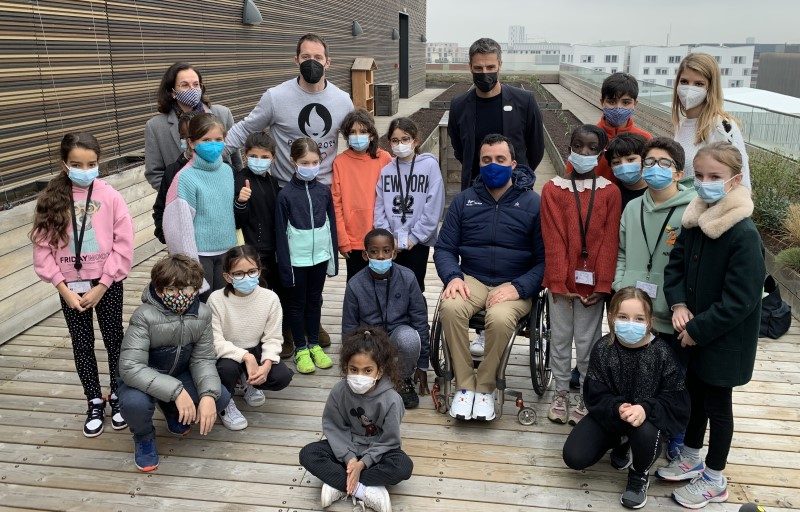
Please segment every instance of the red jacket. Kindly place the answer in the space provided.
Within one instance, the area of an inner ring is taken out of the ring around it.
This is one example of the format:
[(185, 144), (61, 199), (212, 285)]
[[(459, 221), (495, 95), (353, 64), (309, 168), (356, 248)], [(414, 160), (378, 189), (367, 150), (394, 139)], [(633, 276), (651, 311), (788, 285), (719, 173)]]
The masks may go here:
[[(545, 250), (545, 266), (543, 286), (553, 293), (562, 294), (569, 292), (587, 296), (594, 292), (610, 293), (612, 282), (615, 276), (617, 256), (619, 248), (619, 235), (621, 211), (621, 196), (617, 186), (598, 176), (592, 214), (587, 232), (587, 257), (586, 268), (595, 272), (595, 287), (575, 283), (575, 271), (583, 268), (579, 222), (571, 180), (557, 177), (545, 184), (542, 191), (541, 210), (541, 227)], [(582, 216), (585, 223), (591, 191), (591, 179), (577, 180)]]
[[(606, 122), (605, 118), (601, 117), (600, 121), (596, 124), (606, 132), (609, 142), (622, 133), (634, 133), (642, 136), (647, 140), (653, 138), (651, 134), (635, 125), (632, 116), (624, 126), (617, 127), (613, 126)], [(608, 179), (616, 185), (620, 185), (605, 157), (602, 153), (598, 160), (598, 165), (595, 171), (598, 177), (602, 176)], [(567, 161), (565, 174), (572, 173), (572, 165)]]

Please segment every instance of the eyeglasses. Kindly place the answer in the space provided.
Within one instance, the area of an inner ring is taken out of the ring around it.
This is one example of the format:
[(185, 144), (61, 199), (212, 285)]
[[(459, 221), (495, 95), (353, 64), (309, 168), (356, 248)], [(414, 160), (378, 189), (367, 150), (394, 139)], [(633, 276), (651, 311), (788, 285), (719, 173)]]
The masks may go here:
[(410, 144), (414, 139), (410, 137), (404, 137), (400, 139), (394, 138), (390, 139), (390, 141), (392, 145), (405, 144)]
[(168, 295), (177, 295), (182, 292), (185, 295), (190, 295), (195, 294), (196, 288), (192, 286), (186, 286), (181, 288), (169, 286), (164, 288), (164, 293)]
[(173, 90), (201, 89), (201, 87), (202, 87), (200, 82), (181, 82), (177, 84), (176, 84)]
[(653, 157), (648, 157), (643, 160), (643, 167), (654, 167), (657, 163), (660, 167), (667, 168), (675, 167), (675, 163), (673, 160), (666, 158), (661, 158), (657, 159)]
[(259, 277), (261, 272), (260, 269), (254, 268), (245, 272), (241, 271), (233, 272), (229, 274), (234, 280), (241, 280), (247, 277), (251, 278), (255, 278)]

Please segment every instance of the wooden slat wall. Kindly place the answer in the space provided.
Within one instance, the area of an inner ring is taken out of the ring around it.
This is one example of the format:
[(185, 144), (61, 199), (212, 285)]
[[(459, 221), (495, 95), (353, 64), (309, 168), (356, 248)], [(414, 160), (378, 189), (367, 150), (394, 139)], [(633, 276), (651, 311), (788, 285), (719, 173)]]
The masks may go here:
[[(279, 0), (256, 0), (265, 22), (253, 27), (241, 24), (243, 0), (188, 2), (181, 0), (30, 0), (9, 2), (0, 1), (0, 119), (0, 191), (48, 175), (58, 162), (58, 144), (65, 131), (89, 130), (99, 138), (107, 156), (127, 154), (143, 149), (143, 125), (156, 112), (155, 91), (165, 69), (178, 59), (190, 62), (201, 70), (212, 101), (230, 107), (237, 121), (249, 112), (267, 88), (298, 74), (292, 59), (299, 36), (313, 31), (327, 38), (333, 63), (328, 77), (339, 87), (350, 91), (349, 67), (356, 56), (371, 56), (377, 61), (376, 83), (397, 82), (399, 41), (390, 40), (391, 29), (398, 27), (398, 13), (405, 10), (410, 16), (410, 94), (416, 94), (425, 88), (425, 44), (419, 38), (425, 32), (426, 0), (300, 0), (292, 3)], [(351, 36), (352, 21), (358, 21), (365, 33), (358, 37)]]

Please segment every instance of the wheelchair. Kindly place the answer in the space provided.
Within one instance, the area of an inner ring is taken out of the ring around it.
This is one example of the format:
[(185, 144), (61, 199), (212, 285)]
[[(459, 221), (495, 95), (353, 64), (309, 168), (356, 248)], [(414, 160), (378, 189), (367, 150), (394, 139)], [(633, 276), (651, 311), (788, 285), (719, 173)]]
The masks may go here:
[[(528, 337), (530, 341), (529, 355), (532, 386), (535, 393), (541, 397), (550, 385), (552, 376), (549, 360), (550, 354), (550, 320), (547, 290), (542, 290), (532, 305), (530, 314), (519, 320), (502, 354), (496, 377), (497, 399), (495, 405), (497, 419), (501, 418), (506, 395), (514, 398), (517, 409), (517, 419), (523, 425), (533, 425), (537, 420), (535, 410), (525, 405), (521, 392), (506, 388), (505, 372), (514, 342), (518, 336)], [(447, 343), (445, 342), (439, 307), (442, 299), (440, 294), (431, 326), (431, 361), (436, 377), (431, 393), (435, 409), (444, 415), (448, 412), (454, 396), (454, 372)], [(480, 311), (469, 319), (469, 329), (484, 330), (485, 311)], [(473, 358), (473, 365), (477, 366), (482, 358)]]

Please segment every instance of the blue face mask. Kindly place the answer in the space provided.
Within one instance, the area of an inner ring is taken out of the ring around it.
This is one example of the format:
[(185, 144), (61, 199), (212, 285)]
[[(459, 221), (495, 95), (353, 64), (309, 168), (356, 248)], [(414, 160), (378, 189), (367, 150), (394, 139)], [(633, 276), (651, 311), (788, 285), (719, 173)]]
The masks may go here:
[(271, 164), (271, 159), (252, 157), (248, 157), (248, 168), (255, 174), (263, 176), (269, 171)]
[(234, 290), (241, 293), (248, 294), (252, 293), (259, 285), (259, 276), (253, 277), (246, 276), (241, 279), (233, 279), (232, 284)]
[(726, 183), (734, 178), (725, 181), (721, 180), (717, 180), (706, 182), (702, 182), (696, 178), (694, 181), (694, 186), (699, 197), (705, 202), (709, 204), (715, 203), (725, 197), (726, 193), (725, 188)]
[(568, 160), (572, 165), (575, 172), (579, 174), (584, 174), (593, 170), (598, 164), (598, 155), (582, 155), (571, 151)]
[(671, 168), (665, 168), (659, 165), (655, 165), (651, 167), (646, 167), (643, 172), (643, 177), (649, 187), (655, 190), (663, 190), (673, 183), (673, 179), (672, 175), (673, 173)]
[(494, 162), (480, 167), (480, 175), (483, 182), (488, 189), (497, 189), (506, 185), (511, 177), (513, 171), (512, 166), (504, 166)]
[(312, 181), (316, 178), (320, 171), (320, 166), (319, 165), (311, 167), (297, 166), (297, 174), (300, 179), (307, 182)]
[(629, 162), (614, 166), (612, 169), (613, 173), (622, 183), (630, 185), (638, 182), (641, 178), (641, 165), (637, 162)]
[(617, 127), (625, 125), (634, 112), (634, 109), (619, 107), (615, 107), (611, 108), (603, 108), (603, 114), (607, 122), (613, 126)]
[(644, 338), (647, 333), (647, 325), (639, 322), (621, 321), (618, 320), (614, 322), (614, 332), (618, 340), (622, 343), (628, 345), (634, 345), (640, 342)]
[(376, 273), (381, 275), (385, 274), (389, 271), (392, 266), (393, 261), (390, 259), (381, 260), (369, 258), (369, 268)]
[(194, 150), (197, 155), (206, 162), (211, 163), (215, 162), (220, 158), (225, 147), (224, 141), (206, 141), (205, 142), (201, 142), (195, 145)]
[(99, 167), (96, 166), (87, 170), (79, 169), (81, 168), (68, 167), (68, 176), (75, 186), (86, 188), (99, 176)]
[(359, 151), (363, 151), (367, 149), (370, 142), (368, 134), (352, 134), (348, 136), (348, 143), (354, 150)]

